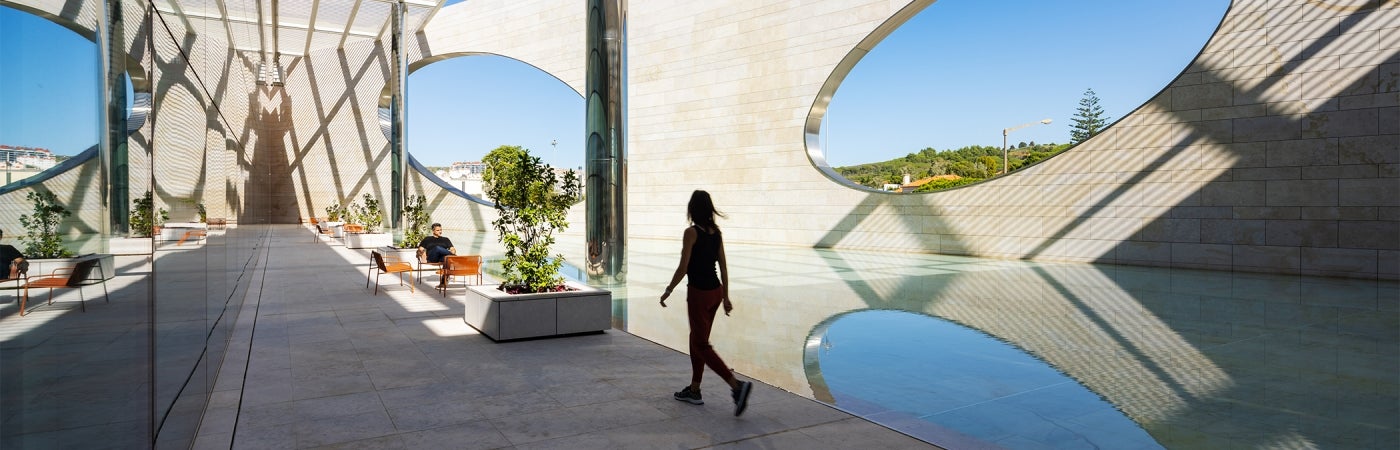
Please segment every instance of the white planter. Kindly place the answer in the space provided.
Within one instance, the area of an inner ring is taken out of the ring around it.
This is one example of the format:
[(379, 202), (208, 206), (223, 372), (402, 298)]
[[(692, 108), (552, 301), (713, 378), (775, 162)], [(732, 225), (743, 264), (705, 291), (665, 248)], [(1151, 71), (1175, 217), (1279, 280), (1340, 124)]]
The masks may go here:
[(345, 222), (332, 222), (328, 221), (326, 222), (322, 222), (321, 225), (326, 228), (332, 230), (333, 234), (332, 236), (336, 238), (344, 238), (345, 234), (344, 227)]
[(109, 240), (108, 252), (115, 255), (150, 255), (152, 252), (152, 238), (113, 238)]
[(186, 243), (192, 242), (200, 242), (203, 238), (197, 234), (202, 233), (207, 234), (207, 225), (203, 223), (193, 222), (167, 222), (161, 226), (160, 233), (156, 236), (156, 240), (177, 242), (184, 238)]
[(601, 331), (611, 329), (611, 292), (570, 281), (567, 285), (580, 290), (576, 291), (526, 294), (508, 294), (497, 289), (495, 285), (468, 286), (466, 296), (464, 322), (496, 341)]
[(388, 233), (347, 233), (344, 238), (344, 243), (345, 247), (355, 249), (374, 248), (392, 245), (392, 235)]
[(51, 274), (55, 269), (65, 267), (74, 267), (79, 261), (92, 258), (100, 258), (100, 274), (94, 269), (93, 279), (96, 280), (99, 274), (103, 280), (111, 279), (115, 273), (114, 258), (112, 254), (93, 254), (70, 258), (40, 259), (29, 259), (30, 266), (28, 270), (28, 276), (33, 277)]

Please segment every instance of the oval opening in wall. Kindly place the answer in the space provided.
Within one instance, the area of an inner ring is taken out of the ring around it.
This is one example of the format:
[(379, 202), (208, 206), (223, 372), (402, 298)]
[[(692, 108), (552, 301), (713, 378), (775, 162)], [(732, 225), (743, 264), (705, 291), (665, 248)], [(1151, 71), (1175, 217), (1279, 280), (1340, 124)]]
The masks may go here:
[(919, 10), (902, 13), (867, 38), (840, 63), (817, 98), (806, 122), (806, 146), (813, 165), (834, 181), (861, 190), (899, 193), (930, 192), (971, 184), (1017, 171), (1060, 153), (1098, 132), (1150, 100), (1189, 66), (1219, 25), (1230, 2), (1223, 0), (1066, 2), (941, 0)]

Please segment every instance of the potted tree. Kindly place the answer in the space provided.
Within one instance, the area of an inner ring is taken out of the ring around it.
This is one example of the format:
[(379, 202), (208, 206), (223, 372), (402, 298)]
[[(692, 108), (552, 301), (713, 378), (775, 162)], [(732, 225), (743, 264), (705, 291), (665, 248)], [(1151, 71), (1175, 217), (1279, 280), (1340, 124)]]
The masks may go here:
[(148, 190), (142, 198), (134, 201), (129, 216), (129, 226), (128, 237), (111, 239), (109, 243), (109, 251), (115, 254), (150, 254), (153, 249), (152, 240), (160, 231), (160, 226), (169, 219), (168, 210), (160, 208), (158, 214), (153, 214), (154, 203), (151, 191)]
[(575, 282), (568, 282), (558, 273), (563, 261), (562, 255), (550, 255), (555, 232), (568, 226), (566, 215), (569, 208), (580, 200), (581, 181), (572, 170), (560, 174), (521, 146), (501, 146), (491, 151), (483, 160), (486, 166), (483, 179), (487, 195), (494, 200), (498, 216), (492, 223), (506, 252), (501, 265), (501, 283), (497, 286), (468, 286), (464, 320), (490, 338), (500, 340), (601, 331), (611, 327), (611, 292)]
[(392, 254), (404, 261), (414, 261), (417, 257), (416, 251), (420, 242), (430, 234), (431, 216), (426, 207), (426, 197), (418, 195), (410, 195), (406, 200), (402, 213), (404, 228), (404, 236), (396, 245), (383, 247), (381, 251), (386, 254)]
[(348, 213), (345, 207), (338, 203), (333, 203), (325, 208), (326, 216), (326, 223), (322, 225), (331, 229), (334, 231), (334, 237), (339, 238), (344, 238), (344, 222), (341, 220), (347, 220)]
[(33, 205), (32, 214), (21, 215), (19, 219), (27, 233), (20, 239), (24, 247), (23, 252), (31, 265), (28, 272), (31, 276), (47, 274), (60, 267), (71, 267), (80, 260), (94, 257), (102, 258), (103, 278), (108, 279), (113, 276), (113, 263), (111, 254), (87, 255), (75, 255), (73, 251), (64, 246), (58, 229), (63, 220), (72, 214), (57, 199), (56, 195), (50, 192), (31, 191), (25, 196)]
[(355, 249), (366, 248), (374, 248), (392, 245), (392, 235), (382, 232), (383, 213), (380, 209), (379, 200), (367, 193), (362, 196), (366, 204), (362, 206), (355, 203), (351, 204), (352, 215), (355, 222), (363, 227), (363, 232), (353, 233), (347, 232), (344, 239), (346, 247)]

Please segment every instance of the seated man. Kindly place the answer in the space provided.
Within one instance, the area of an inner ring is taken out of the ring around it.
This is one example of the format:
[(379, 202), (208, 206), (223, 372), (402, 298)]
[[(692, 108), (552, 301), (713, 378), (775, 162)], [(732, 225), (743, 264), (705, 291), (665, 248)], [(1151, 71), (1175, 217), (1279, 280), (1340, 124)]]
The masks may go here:
[[(442, 228), (440, 223), (433, 223), (431, 226), (432, 235), (424, 238), (420, 243), (418, 251), (419, 257), (429, 263), (441, 263), (446, 255), (455, 255), (455, 248), (452, 243), (448, 238), (442, 236)], [(446, 277), (444, 277), (439, 286), (446, 284)]]

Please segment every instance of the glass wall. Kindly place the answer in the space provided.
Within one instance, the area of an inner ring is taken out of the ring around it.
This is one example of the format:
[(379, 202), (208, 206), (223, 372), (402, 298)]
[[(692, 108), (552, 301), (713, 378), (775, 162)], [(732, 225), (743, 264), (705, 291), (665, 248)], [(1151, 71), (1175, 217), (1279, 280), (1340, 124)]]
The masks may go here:
[[(22, 129), (48, 127), (67, 139), (76, 135), (86, 142), (81, 151), (44, 173), (0, 187), (0, 242), (29, 256), (31, 282), (62, 268), (92, 265), (95, 270), (80, 289), (55, 289), (50, 304), (47, 289), (30, 289), (31, 297), (21, 308), (19, 282), (0, 282), (0, 448), (84, 448), (97, 443), (116, 448), (190, 448), (206, 409), (217, 406), (215, 381), (226, 358), (235, 363), (248, 355), (228, 348), (268, 226), (267, 212), (248, 210), (244, 205), (269, 203), (247, 197), (255, 142), (248, 119), (257, 108), (256, 61), (227, 43), (231, 25), (201, 18), (220, 8), (216, 1), (171, 3), (124, 0), (72, 4), (73, 11), (47, 11), (41, 2), (0, 2), (0, 28), (4, 28), (0, 62), (36, 55), (40, 64), (63, 65), (78, 57), (89, 64), (60, 71), (81, 73), (82, 83), (57, 92), (81, 91), (86, 100), (52, 117), (36, 113), (57, 97), (18, 96), (18, 90), (61, 83), (60, 79), (6, 66), (5, 110), (30, 109), (24, 120), (0, 122), (0, 145), (34, 147), (49, 145), (4, 142)], [(48, 195), (69, 214), (60, 216), (54, 234), (74, 258), (46, 258), (28, 251), (25, 225), (38, 211), (30, 197)], [(62, 53), (53, 34), (88, 42), (76, 52)], [(39, 102), (27, 109), (22, 102), (32, 97)], [(224, 378), (236, 388), (241, 377)]]
[[(163, 224), (153, 244), (153, 416), (157, 448), (185, 448), (191, 445), (212, 393), (224, 358), (240, 356), (228, 352), (228, 344), (246, 292), (259, 243), (266, 230), (266, 214), (243, 209), (244, 204), (267, 204), (246, 199), (246, 183), (257, 176), (250, 171), (254, 138), (245, 132), (258, 95), (256, 80), (257, 61), (230, 48), (226, 22), (198, 19), (203, 13), (218, 11), (218, 2), (182, 2), (179, 8), (164, 8), (157, 2), (150, 35), (155, 83), (150, 165), (148, 171), (154, 206)], [(237, 383), (238, 378), (230, 377), (226, 382)]]

